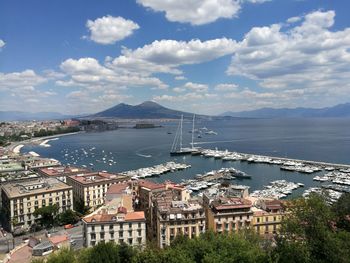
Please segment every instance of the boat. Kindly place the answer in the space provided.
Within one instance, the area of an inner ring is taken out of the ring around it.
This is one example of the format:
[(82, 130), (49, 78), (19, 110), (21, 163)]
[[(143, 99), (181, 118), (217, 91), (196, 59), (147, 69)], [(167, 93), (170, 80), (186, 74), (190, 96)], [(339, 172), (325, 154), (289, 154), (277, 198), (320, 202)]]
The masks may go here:
[(193, 115), (192, 135), (192, 138), (191, 147), (183, 147), (182, 141), (183, 129), (183, 115), (181, 115), (180, 123), (179, 124), (172, 146), (170, 153), (171, 156), (185, 155), (190, 154), (194, 151), (197, 151), (197, 149), (193, 147), (194, 143), (193, 144), (194, 134), (194, 127), (195, 115)]

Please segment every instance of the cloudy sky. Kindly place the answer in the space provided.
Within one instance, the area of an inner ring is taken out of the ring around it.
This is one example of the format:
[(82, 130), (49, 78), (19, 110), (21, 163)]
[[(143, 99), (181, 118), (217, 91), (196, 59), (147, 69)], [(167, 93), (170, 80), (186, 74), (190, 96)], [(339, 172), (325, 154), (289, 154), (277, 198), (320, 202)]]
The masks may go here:
[(43, 111), (53, 111), (70, 114), (97, 112), (120, 103), (138, 104), (146, 100), (153, 100), (167, 107), (206, 114), (217, 114), (230, 110), (235, 111), (255, 109), (263, 107), (322, 107), (350, 101), (350, 1), (340, 0), (141, 0), (54, 0), (47, 1), (30, 0), (0, 0), (0, 110)]

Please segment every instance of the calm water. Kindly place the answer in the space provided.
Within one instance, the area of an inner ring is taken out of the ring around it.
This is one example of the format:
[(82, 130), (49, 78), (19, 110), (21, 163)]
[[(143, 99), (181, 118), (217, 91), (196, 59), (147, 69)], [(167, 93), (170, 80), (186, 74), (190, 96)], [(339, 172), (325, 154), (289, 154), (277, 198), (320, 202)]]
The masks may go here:
[[(197, 174), (224, 167), (235, 167), (253, 176), (251, 180), (234, 180), (238, 183), (251, 186), (251, 190), (260, 189), (271, 181), (279, 179), (304, 183), (306, 187), (321, 184), (312, 180), (316, 174), (308, 175), (291, 172), (280, 171), (279, 167), (265, 164), (251, 164), (244, 162), (226, 162), (198, 156), (170, 157), (169, 153), (178, 123), (170, 123), (161, 128), (151, 129), (121, 129), (113, 131), (100, 133), (86, 133), (62, 137), (58, 140), (48, 142), (52, 146), (47, 148), (39, 146), (27, 146), (23, 148), (23, 152), (34, 151), (45, 157), (50, 157), (60, 160), (63, 164), (88, 165), (92, 162), (94, 170), (107, 170), (111, 172), (117, 172), (151, 166), (173, 160), (191, 164), (193, 168), (183, 171), (164, 175), (152, 179), (158, 181), (171, 180), (179, 183), (184, 178), (191, 178)], [(201, 139), (195, 138), (198, 145), (204, 148), (215, 148), (234, 151), (311, 160), (350, 164), (350, 119), (289, 119), (285, 120), (277, 119), (238, 119), (240, 120), (228, 121), (196, 122), (196, 128), (206, 127), (218, 133), (218, 135), (203, 135)], [(187, 122), (184, 126), (184, 144), (189, 143), (191, 139), (190, 131), (193, 123)], [(108, 159), (117, 161), (112, 166), (108, 165)], [(304, 189), (300, 189), (292, 195), (300, 194)], [(107, 163), (103, 163), (102, 158), (106, 158)], [(83, 153), (83, 149), (88, 152), (87, 156)], [(67, 152), (68, 156), (64, 156)]]

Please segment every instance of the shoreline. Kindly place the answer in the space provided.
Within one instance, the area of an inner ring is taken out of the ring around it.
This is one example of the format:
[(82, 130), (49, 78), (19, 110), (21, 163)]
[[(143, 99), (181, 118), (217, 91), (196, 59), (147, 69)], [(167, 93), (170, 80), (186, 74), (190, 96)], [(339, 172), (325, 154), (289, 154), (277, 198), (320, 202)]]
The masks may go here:
[(7, 145), (6, 149), (15, 154), (21, 154), (21, 150), (24, 146), (32, 144), (37, 144), (41, 145), (45, 147), (50, 147), (50, 145), (46, 143), (54, 139), (58, 139), (60, 137), (71, 135), (75, 135), (81, 133), (83, 133), (83, 131), (79, 131), (77, 132), (66, 133), (60, 134), (47, 136), (41, 137), (37, 137), (22, 141), (18, 142), (12, 142), (8, 147)]

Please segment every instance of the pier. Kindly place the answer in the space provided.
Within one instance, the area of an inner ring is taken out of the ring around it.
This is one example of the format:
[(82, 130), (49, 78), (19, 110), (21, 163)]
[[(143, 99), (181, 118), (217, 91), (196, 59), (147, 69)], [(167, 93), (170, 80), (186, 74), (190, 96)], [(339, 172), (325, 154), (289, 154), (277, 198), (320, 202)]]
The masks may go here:
[[(337, 170), (348, 170), (350, 173), (350, 164), (341, 164), (325, 162), (296, 159), (291, 158), (281, 157), (262, 155), (243, 153), (237, 152), (230, 152), (227, 150), (224, 151), (208, 149), (200, 149), (200, 154), (207, 157), (213, 157), (219, 159), (230, 161), (245, 161), (259, 163), (265, 163), (275, 165), (287, 165), (291, 167), (293, 166), (309, 166), (316, 167), (322, 169), (329, 168), (330, 171), (331, 169)], [(231, 159), (226, 157), (233, 156)]]

